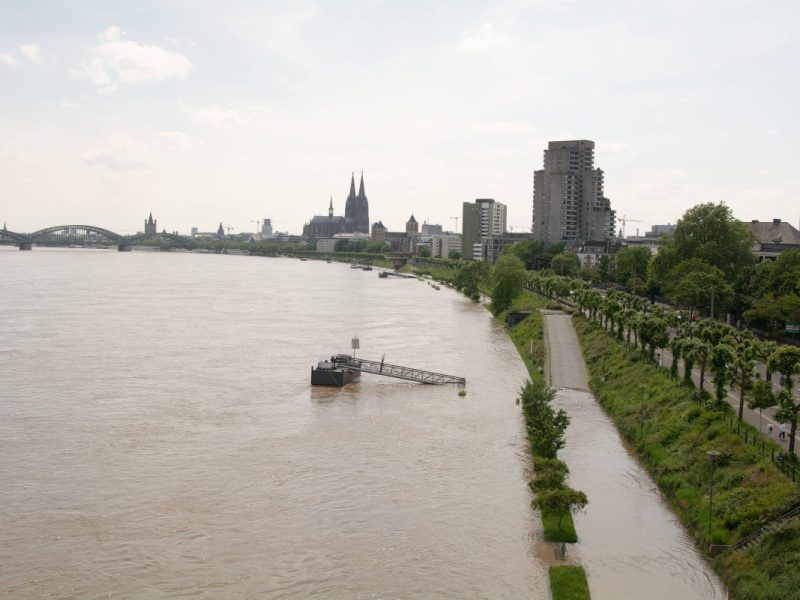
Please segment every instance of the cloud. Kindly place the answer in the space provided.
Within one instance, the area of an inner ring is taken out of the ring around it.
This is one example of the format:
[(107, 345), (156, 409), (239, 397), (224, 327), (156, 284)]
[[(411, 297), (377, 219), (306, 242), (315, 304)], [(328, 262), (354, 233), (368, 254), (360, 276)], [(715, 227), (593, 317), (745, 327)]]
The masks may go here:
[(243, 120), (239, 113), (235, 109), (226, 108), (215, 105), (193, 110), (192, 115), (195, 121), (202, 123), (211, 125), (215, 127), (220, 127), (228, 125), (238, 125), (242, 124)]
[(103, 146), (86, 152), (82, 157), (83, 162), (90, 167), (96, 167), (116, 172), (123, 172), (148, 168), (155, 164), (159, 164), (169, 154), (174, 151), (184, 151), (192, 147), (192, 143), (188, 135), (178, 131), (160, 133), (148, 140), (139, 140), (127, 135), (114, 135), (109, 137)]
[(630, 144), (626, 142), (597, 142), (596, 147), (596, 155), (602, 156), (603, 155), (623, 155), (632, 156), (636, 154), (635, 148)]
[(34, 44), (24, 44), (19, 46), (19, 49), (23, 56), (35, 64), (39, 64), (41, 61), (41, 53), (38, 45)]
[[(282, 7), (267, 14), (247, 9), (231, 16), (229, 20), (236, 36), (244, 38), (254, 45), (261, 47), (291, 63), (305, 63), (310, 60), (308, 35), (303, 31), (304, 27), (319, 16), (320, 12), (314, 0), (290, 0)], [(277, 3), (264, 3), (265, 6)]]
[(10, 66), (16, 66), (19, 64), (19, 60), (11, 53), (0, 53), (0, 63)]
[(158, 134), (151, 144), (158, 147), (184, 150), (189, 149), (192, 145), (191, 141), (188, 135), (180, 131), (175, 131), (171, 132), (162, 132)]
[(72, 70), (71, 74), (78, 78), (88, 80), (104, 92), (116, 91), (121, 84), (132, 85), (143, 83), (187, 78), (192, 68), (191, 61), (181, 54), (158, 46), (142, 44), (126, 39), (126, 34), (119, 27), (113, 26), (105, 30), (99, 37), (100, 43), (93, 48), (91, 58), (78, 68)]
[(499, 30), (489, 22), (485, 22), (477, 26), (464, 29), (461, 34), (461, 38), (458, 45), (459, 49), (464, 52), (471, 52), (476, 53), (485, 52), (509, 46), (512, 40), (511, 36)]

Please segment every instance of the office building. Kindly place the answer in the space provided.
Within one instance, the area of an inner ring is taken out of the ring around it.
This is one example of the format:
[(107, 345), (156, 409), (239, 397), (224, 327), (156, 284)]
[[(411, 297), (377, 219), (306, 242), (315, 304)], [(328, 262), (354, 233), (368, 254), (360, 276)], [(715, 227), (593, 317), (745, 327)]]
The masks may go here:
[(492, 199), (476, 199), (473, 203), (467, 202), (463, 203), (462, 221), (463, 225), (462, 234), (462, 258), (466, 260), (485, 260), (482, 247), (482, 240), (490, 236), (498, 236), (504, 234), (506, 230), (507, 206)]

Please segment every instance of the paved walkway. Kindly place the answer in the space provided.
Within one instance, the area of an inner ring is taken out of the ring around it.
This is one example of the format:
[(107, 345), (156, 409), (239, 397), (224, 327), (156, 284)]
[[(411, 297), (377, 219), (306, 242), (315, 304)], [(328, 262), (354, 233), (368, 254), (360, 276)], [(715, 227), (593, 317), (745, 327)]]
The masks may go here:
[(566, 445), (558, 455), (570, 468), (569, 485), (587, 493), (589, 503), (585, 510), (573, 515), (580, 542), (568, 549), (568, 555), (586, 569), (593, 600), (613, 600), (645, 597), (649, 600), (682, 600), (688, 598), (723, 600), (727, 595), (724, 588), (662, 498), (655, 483), (647, 472), (628, 451), (614, 424), (588, 390), (588, 379), (581, 348), (570, 316), (560, 312), (545, 312), (546, 375), (549, 384), (559, 387), (554, 408), (566, 410), (571, 421), (566, 433)]

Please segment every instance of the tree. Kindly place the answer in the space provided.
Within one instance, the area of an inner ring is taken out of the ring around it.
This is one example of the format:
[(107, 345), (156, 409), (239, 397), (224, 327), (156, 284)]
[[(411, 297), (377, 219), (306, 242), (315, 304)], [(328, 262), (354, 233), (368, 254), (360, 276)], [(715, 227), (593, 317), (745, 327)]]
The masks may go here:
[(676, 306), (692, 309), (696, 308), (707, 309), (710, 315), (713, 301), (716, 314), (720, 307), (726, 306), (732, 298), (734, 289), (726, 282), (722, 271), (706, 262), (696, 259), (690, 259), (680, 263), (670, 270), (665, 279), (662, 288)]
[(588, 503), (588, 499), (585, 493), (580, 491), (574, 490), (568, 487), (559, 487), (539, 492), (536, 497), (532, 502), (532, 506), (536, 509), (544, 511), (550, 512), (558, 517), (558, 529), (561, 533), (563, 518), (573, 510), (582, 510)]
[(800, 348), (789, 346), (781, 346), (775, 352), (769, 362), (770, 370), (780, 372), (782, 376), (782, 388), (778, 395), (778, 409), (776, 413), (777, 418), (791, 423), (789, 454), (794, 454), (795, 438), (797, 430), (797, 419), (800, 408), (800, 402), (793, 392), (793, 377), (800, 372)]
[[(669, 334), (667, 324), (665, 320), (656, 316), (648, 316), (643, 319), (640, 328), (640, 335), (642, 343), (642, 349), (647, 352), (648, 356), (652, 359), (657, 348), (664, 348), (669, 342)], [(646, 350), (646, 346), (649, 346), (649, 350)]]
[(714, 375), (715, 393), (717, 402), (721, 404), (724, 401), (727, 394), (726, 386), (731, 374), (731, 367), (735, 357), (734, 350), (728, 344), (720, 343), (712, 348), (710, 355), (710, 363), (714, 370)]
[(423, 258), (430, 258), (432, 254), (431, 249), (430, 247), (425, 245), (426, 246), (419, 246), (418, 251), (418, 255)]
[(672, 236), (667, 236), (662, 240), (659, 253), (653, 261), (654, 273), (658, 280), (662, 281), (668, 272), (683, 260), (699, 259), (719, 269), (727, 282), (733, 284), (742, 270), (755, 264), (755, 256), (752, 250), (754, 237), (749, 228), (733, 216), (731, 209), (723, 204), (706, 203), (697, 205), (687, 211), (679, 221)]
[(787, 321), (800, 321), (800, 297), (794, 294), (789, 294), (777, 297), (772, 293), (768, 293), (754, 303), (752, 307), (744, 312), (743, 316), (746, 321), (765, 327), (770, 337), (776, 337), (783, 328)]
[(527, 280), (527, 274), (523, 262), (513, 253), (504, 253), (498, 259), (492, 271), (491, 277), (492, 293), (492, 310), (496, 315), (507, 309), (523, 289)]
[(770, 292), (778, 296), (792, 294), (800, 295), (800, 250), (794, 249), (789, 249), (782, 252), (775, 261), (764, 261), (761, 265), (765, 272), (765, 280), (766, 291)]
[(756, 349), (755, 343), (751, 340), (745, 340), (737, 345), (732, 366), (736, 378), (740, 387), (740, 395), (739, 402), (738, 419), (742, 422), (746, 391), (751, 385), (753, 378), (753, 374), (755, 365)]
[(564, 435), (569, 422), (569, 418), (563, 408), (556, 412), (551, 406), (557, 391), (542, 382), (527, 382), (521, 389), (520, 394), (522, 409), (526, 419), (528, 436), (534, 455), (547, 458), (556, 458), (557, 452), (564, 447), (565, 441)]
[(541, 256), (545, 253), (545, 245), (543, 241), (530, 239), (518, 242), (510, 246), (511, 250), (516, 256), (522, 260), (527, 270), (539, 269)]
[(454, 280), (454, 285), (466, 295), (476, 301), (480, 298), (480, 288), (487, 283), (489, 272), (489, 266), (485, 263), (481, 261), (470, 261), (460, 268)]
[(580, 269), (580, 263), (577, 255), (572, 253), (563, 252), (553, 256), (550, 265), (551, 270), (556, 274), (564, 276), (572, 276)]
[(448, 253), (448, 258), (452, 260), (460, 260), (462, 255), (460, 251), (456, 250), (450, 250)]
[(643, 283), (647, 276), (648, 268), (652, 255), (649, 249), (644, 247), (639, 246), (622, 249), (615, 255), (615, 277), (617, 282), (628, 287), (628, 282), (632, 279), (640, 279)]
[(604, 283), (612, 281), (611, 264), (611, 260), (608, 255), (601, 255), (597, 261), (593, 268), (593, 281)]
[(565, 463), (557, 459), (550, 459), (537, 457), (534, 462), (536, 477), (529, 487), (535, 492), (541, 492), (547, 489), (562, 487), (569, 470)]

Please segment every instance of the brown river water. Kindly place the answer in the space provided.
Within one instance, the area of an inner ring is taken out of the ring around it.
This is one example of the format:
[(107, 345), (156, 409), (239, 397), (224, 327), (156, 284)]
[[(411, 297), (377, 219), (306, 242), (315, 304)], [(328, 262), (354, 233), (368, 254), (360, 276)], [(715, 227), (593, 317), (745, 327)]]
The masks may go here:
[[(540, 523), (529, 505), (530, 464), (516, 393), (526, 374), (512, 344), (488, 312), (449, 289), (438, 291), (416, 280), (387, 279), (345, 265), (254, 257), (35, 248), (32, 252), (0, 250), (0, 477), (0, 598), (549, 598)], [(613, 510), (603, 520), (642, 531), (606, 540), (612, 554), (624, 543), (625, 567), (581, 551), (591, 578), (604, 583), (592, 598), (673, 598), (665, 588), (688, 590), (682, 598), (717, 598), (691, 548), (672, 550), (647, 567), (653, 588), (634, 592), (624, 583), (626, 567), (680, 527), (667, 519), (653, 535), (645, 521)], [(341, 390), (309, 386), (310, 365), (334, 353), (348, 351), (352, 335), (360, 336), (362, 357), (466, 376), (468, 395), (461, 398), (454, 387), (425, 386), (369, 375)], [(656, 494), (633, 494), (630, 504), (645, 514), (661, 502)], [(612, 447), (609, 472), (626, 453)]]

